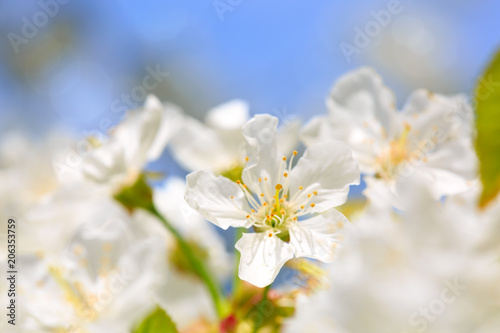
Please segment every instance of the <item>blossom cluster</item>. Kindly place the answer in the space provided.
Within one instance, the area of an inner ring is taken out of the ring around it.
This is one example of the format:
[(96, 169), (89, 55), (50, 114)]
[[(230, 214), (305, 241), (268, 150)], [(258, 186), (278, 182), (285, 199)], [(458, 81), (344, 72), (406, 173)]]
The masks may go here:
[[(248, 103), (235, 99), (208, 111), (203, 121), (193, 118), (177, 106), (149, 95), (141, 109), (131, 111), (105, 138), (89, 137), (85, 141), (89, 149), (64, 169), (58, 161), (70, 158), (67, 150), (78, 143), (68, 135), (57, 133), (35, 144), (22, 133), (12, 132), (3, 136), (0, 147), (0, 236), (5, 240), (8, 217), (15, 217), (18, 222), (18, 265), (22, 277), (18, 282), (19, 314), (16, 325), (23, 332), (350, 332), (498, 332), (500, 328), (500, 267), (499, 262), (500, 204), (497, 199), (484, 210), (476, 208), (481, 188), (474, 149), (473, 110), (465, 95), (447, 96), (424, 90), (414, 91), (399, 111), (393, 94), (374, 70), (362, 67), (339, 78), (326, 100), (328, 112), (305, 121), (283, 121), (269, 114), (250, 115)], [(152, 161), (159, 165), (167, 154), (185, 171), (185, 178), (151, 170)], [(7, 260), (6, 246), (0, 248), (0, 261), (4, 267)], [(12, 328), (1, 319), (0, 331), (7, 332)]]

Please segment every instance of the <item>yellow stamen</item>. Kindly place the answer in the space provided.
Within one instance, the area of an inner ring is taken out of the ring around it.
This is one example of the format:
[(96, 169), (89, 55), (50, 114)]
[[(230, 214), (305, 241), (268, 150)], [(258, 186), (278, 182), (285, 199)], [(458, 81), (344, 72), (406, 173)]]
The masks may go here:
[(284, 187), (280, 184), (277, 184), (275, 187), (276, 191), (275, 196), (276, 210), (279, 211), (280, 209), (280, 205), (279, 194), (280, 190)]

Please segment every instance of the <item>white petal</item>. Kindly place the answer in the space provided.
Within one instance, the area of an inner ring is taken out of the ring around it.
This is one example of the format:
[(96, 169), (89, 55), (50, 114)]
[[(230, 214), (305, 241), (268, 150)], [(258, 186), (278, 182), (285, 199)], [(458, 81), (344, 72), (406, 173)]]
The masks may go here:
[[(341, 77), (333, 88), (328, 102), (331, 116), (335, 117), (337, 113), (342, 113), (350, 115), (359, 126), (366, 122), (369, 126), (375, 121), (379, 123), (386, 132), (391, 134), (393, 126), (393, 118), (395, 114), (395, 97), (391, 90), (386, 87), (383, 82), (381, 77), (371, 68), (360, 68)], [(381, 128), (376, 128), (377, 131)]]
[(331, 129), (328, 116), (316, 116), (311, 119), (308, 123), (304, 125), (300, 132), (300, 138), (305, 145), (309, 146), (315, 143), (326, 141), (336, 140), (340, 140), (344, 137), (338, 135), (338, 131), (334, 131)]
[(278, 150), (286, 156), (290, 155), (294, 149), (295, 149), (299, 143), (299, 130), (301, 126), (302, 122), (298, 120), (294, 120), (287, 123), (280, 127), (278, 132), (277, 141)]
[(306, 220), (300, 221), (290, 229), (290, 244), (294, 249), (296, 257), (304, 257), (313, 258), (321, 261), (327, 263), (333, 262), (336, 252), (337, 247), (343, 237), (340, 232), (349, 222), (346, 217), (333, 208), (328, 211)]
[(242, 100), (231, 100), (212, 109), (208, 111), (205, 120), (206, 124), (217, 129), (224, 130), (240, 130), (243, 125), (248, 121), (249, 117), (249, 108), (248, 103)]
[(112, 188), (126, 182), (130, 174), (134, 172), (139, 172), (138, 166), (135, 166), (128, 163), (125, 149), (121, 143), (116, 141), (111, 141), (93, 151), (86, 157), (82, 161), (80, 168), (82, 175), (86, 178), (98, 183), (109, 185)]
[[(294, 198), (297, 193), (295, 203), (307, 202), (316, 204), (310, 211), (317, 212), (321, 212), (342, 204), (346, 201), (349, 190), (349, 185), (359, 185), (360, 175), (358, 166), (356, 162), (352, 157), (352, 153), (348, 146), (338, 141), (329, 141), (316, 144), (308, 148), (291, 172), (290, 179), (290, 197)], [(308, 194), (312, 194), (315, 191), (319, 192), (308, 200)], [(301, 185), (303, 190), (298, 190)]]
[(370, 174), (376, 172), (374, 167), (378, 152), (384, 144), (383, 136), (375, 134), (369, 131), (362, 125), (355, 122), (350, 114), (338, 112), (334, 116), (326, 117), (315, 117), (307, 124), (303, 128), (300, 133), (300, 137), (306, 146), (310, 146), (316, 143), (335, 140), (339, 140), (349, 145), (353, 152), (353, 155), (358, 162), (362, 172)]
[(147, 163), (148, 159), (149, 150), (155, 140), (161, 125), (162, 115), (161, 103), (154, 97), (150, 96), (146, 102), (145, 106), (137, 110), (130, 111), (122, 122), (114, 129), (111, 140), (118, 142), (122, 145), (126, 159), (128, 164), (132, 165), (136, 168), (141, 169)]
[(165, 103), (161, 110), (161, 119), (158, 131), (153, 141), (148, 149), (147, 157), (148, 161), (154, 161), (158, 159), (164, 151), (166, 146), (174, 135), (182, 128), (182, 124), (184, 119), (182, 110), (177, 106), (169, 103)]
[(258, 287), (262, 288), (272, 283), (282, 267), (289, 259), (293, 258), (293, 250), (291, 246), (274, 235), (270, 237), (267, 233), (245, 233), (235, 245), (235, 247), (241, 254), (238, 274), (240, 278)]
[(226, 229), (230, 226), (237, 227), (244, 227), (248, 228), (251, 224), (245, 216), (250, 212), (250, 208), (243, 192), (237, 184), (227, 178), (220, 176), (217, 177), (210, 173), (205, 171), (197, 171), (188, 175), (186, 179), (187, 183), (185, 198), (189, 205), (197, 211), (208, 220), (221, 228)]
[(192, 117), (186, 116), (182, 129), (178, 131), (172, 139), (170, 147), (174, 156), (181, 166), (190, 171), (199, 170), (208, 170), (214, 172), (218, 172), (228, 166), (232, 161), (232, 157), (226, 149), (224, 144), (216, 131), (206, 126)]
[(243, 180), (250, 188), (255, 193), (259, 193), (258, 178), (269, 178), (267, 183), (273, 186), (277, 183), (280, 164), (282, 156), (278, 156), (277, 145), (277, 132), (278, 118), (268, 115), (255, 115), (243, 128), (243, 134), (247, 142), (247, 152), (249, 160), (243, 172)]
[[(434, 137), (438, 144), (452, 140), (457, 137), (463, 137), (470, 136), (472, 127), (473, 114), (470, 106), (464, 97), (460, 95), (449, 97), (432, 93), (426, 90), (421, 89), (414, 92), (409, 98), (403, 110), (400, 115), (401, 121), (410, 125), (411, 129), (408, 139), (415, 146), (423, 141), (428, 140)], [(403, 126), (399, 128), (402, 130)]]
[(363, 195), (365, 195), (373, 206), (378, 208), (382, 210), (390, 210), (392, 206), (400, 209), (402, 206), (401, 200), (397, 194), (396, 185), (392, 182), (388, 182), (384, 180), (378, 179), (371, 177), (365, 177), (364, 179), (367, 185), (366, 189), (363, 191)]
[(426, 182), (426, 184), (434, 199), (439, 200), (442, 196), (460, 194), (472, 188), (472, 182), (461, 176), (455, 173), (445, 169), (431, 168), (422, 168), (419, 173), (421, 173)]

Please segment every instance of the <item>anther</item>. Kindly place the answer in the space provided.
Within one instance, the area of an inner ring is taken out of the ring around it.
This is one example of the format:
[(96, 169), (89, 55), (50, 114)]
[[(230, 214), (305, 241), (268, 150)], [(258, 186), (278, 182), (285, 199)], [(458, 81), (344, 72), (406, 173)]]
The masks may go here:
[(276, 190), (281, 190), (283, 188), (281, 184), (277, 184), (275, 187)]
[(313, 203), (311, 203), (311, 207), (315, 207), (315, 204)]
[(249, 161), (249, 157), (245, 157), (245, 160), (248, 162)]
[(234, 199), (234, 196), (229, 197), (232, 199)]
[(284, 177), (287, 177), (288, 175), (288, 173), (284, 173)]
[(302, 190), (303, 188), (303, 186), (299, 186), (299, 190)]
[(285, 157), (281, 158), (284, 160), (282, 161), (286, 161), (287, 158)]
[(260, 196), (263, 197), (264, 197), (264, 193), (261, 193)]
[(317, 191), (313, 191), (313, 194), (316, 195), (319, 193)]
[(236, 181), (237, 184), (241, 184), (241, 181), (239, 180)]
[(300, 207), (301, 209), (305, 209), (303, 208), (306, 206), (302, 205)]
[(250, 215), (247, 215), (246, 218), (250, 218)]
[(297, 151), (293, 151), (293, 155), (295, 156), (299, 153)]

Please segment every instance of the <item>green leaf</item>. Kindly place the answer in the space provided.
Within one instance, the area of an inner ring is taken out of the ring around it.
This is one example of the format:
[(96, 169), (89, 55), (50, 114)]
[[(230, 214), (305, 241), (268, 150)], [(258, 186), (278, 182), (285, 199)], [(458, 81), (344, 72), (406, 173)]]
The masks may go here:
[(170, 317), (168, 316), (164, 310), (158, 307), (155, 311), (148, 316), (138, 327), (138, 328), (133, 331), (133, 333), (179, 333), (175, 325), (172, 321)]
[(480, 164), (479, 168), (481, 181), (483, 185), (483, 191), (480, 198), (479, 206), (483, 208), (496, 197), (500, 190), (500, 51), (494, 58), (483, 75), (479, 80), (476, 88), (475, 97), (475, 101), (477, 114), (476, 125), (477, 132), (476, 149)]

